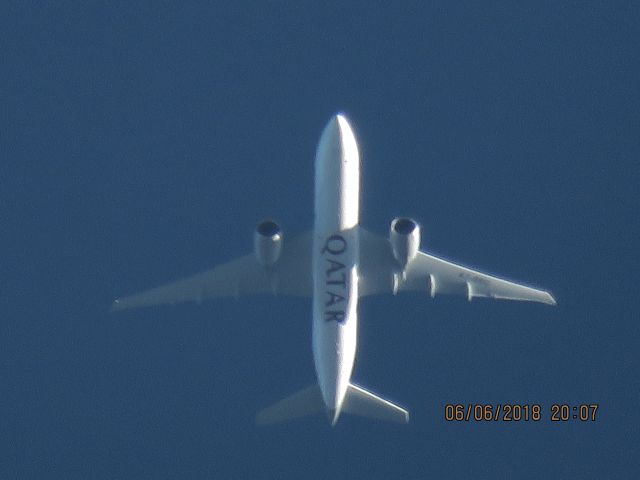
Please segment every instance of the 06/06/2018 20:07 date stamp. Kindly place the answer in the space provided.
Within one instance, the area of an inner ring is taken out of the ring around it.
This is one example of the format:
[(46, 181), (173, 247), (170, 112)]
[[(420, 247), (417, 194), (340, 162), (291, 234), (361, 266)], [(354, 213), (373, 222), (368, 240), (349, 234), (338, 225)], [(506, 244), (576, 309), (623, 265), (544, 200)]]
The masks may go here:
[(552, 422), (567, 422), (571, 421), (586, 422), (596, 422), (599, 404), (552, 404), (548, 409), (539, 404), (481, 404), (467, 403), (465, 404), (446, 404), (444, 408), (444, 420), (450, 422), (521, 422), (537, 422), (543, 420), (548, 420)]

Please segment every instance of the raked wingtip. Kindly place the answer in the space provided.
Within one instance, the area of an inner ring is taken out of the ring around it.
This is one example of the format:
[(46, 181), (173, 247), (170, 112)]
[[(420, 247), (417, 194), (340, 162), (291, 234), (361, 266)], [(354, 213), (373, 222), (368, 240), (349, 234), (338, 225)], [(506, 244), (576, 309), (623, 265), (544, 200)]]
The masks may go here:
[(557, 306), (557, 302), (555, 298), (551, 292), (546, 292), (546, 299), (545, 303), (552, 306)]
[(122, 309), (122, 306), (119, 299), (115, 299), (117, 300), (114, 300), (110, 308), (110, 312), (114, 312)]

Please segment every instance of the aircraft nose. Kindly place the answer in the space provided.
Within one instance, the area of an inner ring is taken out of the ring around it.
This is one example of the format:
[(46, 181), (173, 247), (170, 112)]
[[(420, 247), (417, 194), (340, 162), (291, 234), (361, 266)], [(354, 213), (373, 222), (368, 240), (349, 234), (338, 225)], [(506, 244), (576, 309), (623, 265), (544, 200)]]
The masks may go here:
[(328, 123), (326, 128), (330, 127), (333, 131), (334, 129), (341, 138), (346, 134), (351, 133), (351, 128), (349, 123), (346, 117), (343, 113), (335, 113), (331, 118)]
[(349, 159), (359, 159), (358, 154), (357, 145), (353, 131), (349, 123), (344, 114), (338, 113), (330, 118), (325, 127), (321, 136), (318, 148), (318, 152), (333, 157), (338, 157), (345, 161)]
[(326, 145), (339, 145), (341, 140), (340, 114), (336, 114), (330, 118), (325, 127), (321, 136), (321, 143), (324, 143)]
[(343, 113), (336, 113), (331, 117), (330, 122), (336, 123), (339, 127), (346, 122), (348, 123), (346, 117)]

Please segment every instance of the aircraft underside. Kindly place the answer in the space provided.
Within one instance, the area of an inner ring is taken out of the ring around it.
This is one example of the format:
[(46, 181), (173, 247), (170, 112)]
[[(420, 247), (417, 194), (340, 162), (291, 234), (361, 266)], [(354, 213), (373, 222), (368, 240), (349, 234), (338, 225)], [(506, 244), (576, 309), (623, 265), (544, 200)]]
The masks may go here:
[(320, 138), (315, 158), (315, 218), (313, 230), (286, 241), (279, 225), (271, 220), (260, 222), (254, 234), (254, 252), (217, 267), (178, 281), (116, 300), (111, 309), (116, 310), (253, 294), (280, 294), (312, 298), (313, 316), (312, 343), (317, 382), (261, 411), (256, 418), (258, 424), (265, 425), (323, 412), (327, 414), (330, 423), (334, 426), (342, 412), (405, 424), (409, 417), (407, 410), (351, 382), (357, 347), (358, 320), (357, 303), (360, 297), (379, 294), (395, 294), (405, 291), (420, 291), (432, 297), (443, 294), (464, 296), (469, 300), (479, 297), (537, 302), (555, 306), (555, 300), (549, 292), (489, 275), (420, 251), (420, 226), (410, 218), (396, 218), (391, 222), (388, 238), (370, 232), (359, 226), (359, 201), (360, 161), (357, 144), (352, 128), (344, 115), (338, 114), (330, 119)]

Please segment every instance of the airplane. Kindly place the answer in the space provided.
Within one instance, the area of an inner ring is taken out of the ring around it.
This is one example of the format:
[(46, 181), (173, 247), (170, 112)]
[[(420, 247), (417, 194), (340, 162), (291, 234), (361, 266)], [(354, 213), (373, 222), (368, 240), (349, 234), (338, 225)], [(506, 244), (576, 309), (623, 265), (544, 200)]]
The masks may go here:
[(477, 297), (538, 302), (556, 306), (555, 298), (549, 292), (488, 275), (420, 251), (420, 226), (413, 219), (401, 217), (392, 220), (387, 238), (371, 232), (359, 226), (359, 203), (360, 163), (358, 147), (352, 127), (344, 114), (338, 113), (329, 120), (320, 137), (315, 156), (315, 219), (313, 230), (285, 242), (281, 226), (269, 219), (258, 224), (253, 235), (253, 252), (212, 269), (172, 283), (115, 300), (112, 311), (221, 297), (235, 297), (252, 294), (280, 294), (312, 298), (312, 348), (317, 382), (260, 411), (255, 418), (258, 425), (267, 425), (324, 412), (334, 427), (342, 412), (399, 423), (407, 423), (410, 415), (405, 408), (379, 396), (351, 381), (356, 353), (358, 324), (357, 309), (359, 298), (376, 294), (395, 294), (406, 291), (421, 291), (433, 296), (444, 294), (463, 295), (470, 301)]

